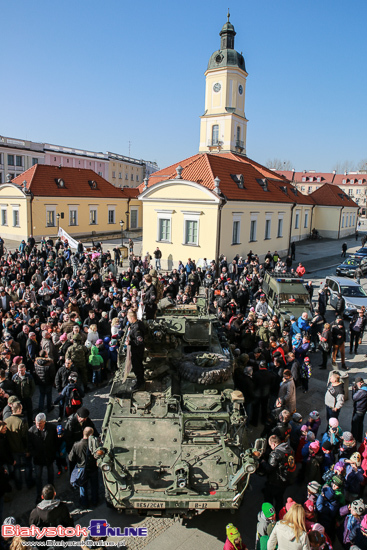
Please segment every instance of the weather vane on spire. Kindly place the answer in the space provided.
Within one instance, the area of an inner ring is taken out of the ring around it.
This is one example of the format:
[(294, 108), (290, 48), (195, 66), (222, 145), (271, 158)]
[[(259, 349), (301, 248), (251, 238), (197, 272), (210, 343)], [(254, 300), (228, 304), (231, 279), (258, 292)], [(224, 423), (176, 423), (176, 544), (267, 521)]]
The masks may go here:
[(229, 9), (228, 7), (227, 20), (229, 23), (230, 14)]

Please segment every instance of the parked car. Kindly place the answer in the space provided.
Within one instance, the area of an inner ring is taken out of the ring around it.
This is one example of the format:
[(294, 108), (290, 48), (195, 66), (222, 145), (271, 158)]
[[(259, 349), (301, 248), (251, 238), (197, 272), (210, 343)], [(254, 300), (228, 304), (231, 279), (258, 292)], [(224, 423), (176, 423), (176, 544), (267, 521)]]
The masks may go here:
[(351, 255), (344, 260), (344, 262), (336, 267), (336, 274), (342, 276), (354, 277), (355, 272), (358, 266), (361, 268), (363, 275), (367, 274), (367, 256), (359, 255)]
[(338, 293), (341, 293), (345, 300), (345, 316), (351, 317), (356, 310), (363, 306), (367, 307), (367, 294), (360, 284), (347, 278), (334, 276), (328, 276), (325, 280), (325, 284), (329, 287), (330, 293), (330, 305), (335, 308), (337, 300)]
[(367, 255), (367, 247), (362, 247), (356, 251), (356, 254), (361, 255)]

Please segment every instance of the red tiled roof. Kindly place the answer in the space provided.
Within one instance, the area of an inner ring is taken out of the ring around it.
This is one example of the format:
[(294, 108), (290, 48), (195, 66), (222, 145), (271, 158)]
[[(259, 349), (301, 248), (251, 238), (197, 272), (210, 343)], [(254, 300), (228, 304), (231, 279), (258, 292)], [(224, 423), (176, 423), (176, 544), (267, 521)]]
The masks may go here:
[(309, 196), (317, 205), (332, 206), (340, 206), (353, 207), (358, 208), (358, 205), (341, 189), (336, 185), (326, 183), (309, 195)]
[[(331, 183), (337, 185), (350, 185), (351, 180), (354, 180), (355, 185), (361, 179), (363, 184), (367, 184), (367, 174), (351, 174), (353, 173), (345, 174), (340, 174), (317, 172), (294, 172), (294, 182), (302, 184), (317, 183)], [(276, 175), (281, 175), (292, 181), (293, 175), (293, 171), (275, 171)], [(302, 178), (306, 178), (306, 181), (302, 181)], [(320, 177), (320, 182), (316, 181)], [(312, 178), (312, 181), (309, 179)], [(342, 181), (345, 180), (345, 183)]]
[[(26, 186), (35, 196), (80, 197), (89, 197), (97, 199), (108, 198), (130, 198), (138, 195), (138, 189), (128, 188), (116, 188), (106, 180), (90, 169), (83, 169), (68, 167), (61, 167), (37, 164), (32, 167), (12, 180), (13, 183), (22, 187), (25, 180)], [(63, 179), (65, 187), (57, 186), (56, 179)], [(92, 189), (88, 181), (95, 181), (97, 185), (97, 189)]]
[[(220, 191), (229, 200), (239, 200), (250, 201), (313, 204), (311, 199), (296, 191), (286, 178), (275, 173), (251, 159), (232, 153), (217, 153), (213, 154), (199, 153), (152, 174), (149, 179), (148, 188), (160, 182), (178, 178), (176, 168), (181, 164), (182, 170), (181, 175), (184, 180), (196, 182), (213, 191), (215, 187), (214, 181), (217, 176), (220, 180)], [(241, 173), (244, 179), (244, 189), (240, 188), (232, 176), (240, 175)], [(264, 190), (260, 182), (266, 178), (268, 192)], [(141, 184), (138, 189), (143, 193), (145, 184)]]

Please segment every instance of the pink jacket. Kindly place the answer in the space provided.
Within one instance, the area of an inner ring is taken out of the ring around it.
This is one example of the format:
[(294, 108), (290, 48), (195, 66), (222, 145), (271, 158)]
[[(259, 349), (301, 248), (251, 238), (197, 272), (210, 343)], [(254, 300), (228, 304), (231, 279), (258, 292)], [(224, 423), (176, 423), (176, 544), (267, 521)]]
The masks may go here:
[(236, 547), (230, 542), (228, 538), (227, 537), (223, 550), (247, 550), (247, 549), (243, 542), (242, 542), (240, 547)]

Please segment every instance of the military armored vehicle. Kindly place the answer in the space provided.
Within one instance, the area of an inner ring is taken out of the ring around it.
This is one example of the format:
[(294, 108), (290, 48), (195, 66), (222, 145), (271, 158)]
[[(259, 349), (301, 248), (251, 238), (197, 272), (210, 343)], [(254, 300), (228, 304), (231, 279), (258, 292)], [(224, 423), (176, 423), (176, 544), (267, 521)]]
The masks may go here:
[(303, 312), (307, 312), (310, 320), (312, 318), (310, 297), (308, 292), (304, 285), (304, 279), (298, 277), (291, 273), (279, 274), (266, 272), (262, 287), (267, 298), (268, 306), (268, 313), (271, 315), (277, 315), (280, 321), (282, 327), (290, 321), (290, 316), (294, 316), (297, 320)]
[(207, 510), (236, 510), (240, 505), (252, 474), (256, 471), (265, 444), (265, 440), (257, 440), (253, 448), (246, 448), (246, 417), (243, 394), (234, 390), (232, 375), (233, 369), (232, 352), (216, 318), (207, 314), (205, 298), (199, 297), (196, 304), (181, 307), (171, 304), (154, 319), (146, 322), (145, 345), (146, 349), (145, 370), (146, 383), (143, 390), (131, 391), (134, 374), (125, 375), (126, 357), (125, 335), (121, 340), (118, 367), (112, 386), (103, 424), (100, 446), (93, 449), (103, 476), (107, 501), (118, 510), (128, 513), (189, 517)]

